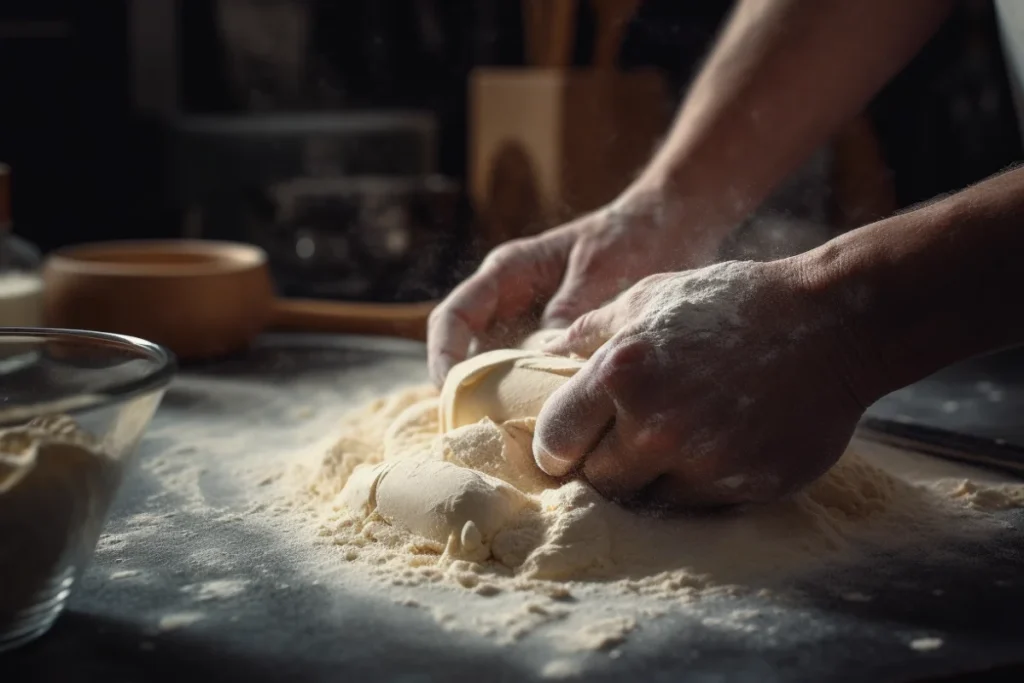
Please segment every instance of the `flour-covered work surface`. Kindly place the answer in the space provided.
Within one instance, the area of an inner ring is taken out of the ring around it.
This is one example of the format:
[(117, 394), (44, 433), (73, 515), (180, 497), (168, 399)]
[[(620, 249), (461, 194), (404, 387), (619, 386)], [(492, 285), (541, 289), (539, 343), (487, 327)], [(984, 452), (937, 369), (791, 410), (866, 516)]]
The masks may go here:
[(875, 445), (857, 442), (834, 470), (791, 501), (715, 515), (667, 516), (626, 512), (577, 481), (552, 480), (533, 468), (529, 460), (533, 405), (574, 371), (570, 364), (515, 352), (465, 371), (464, 381), (439, 396), (425, 381), (422, 350), (414, 345), (347, 338), (269, 337), (246, 357), (185, 371), (169, 392), (143, 447), (140, 469), (126, 489), (70, 613), (47, 639), (11, 659), (36, 676), (82, 668), (113, 681), (216, 677), (220, 680), (370, 680), (603, 680), (645, 678), (653, 680), (912, 680), (1016, 661), (1024, 626), (1024, 518), (1024, 487), (1011, 479)]

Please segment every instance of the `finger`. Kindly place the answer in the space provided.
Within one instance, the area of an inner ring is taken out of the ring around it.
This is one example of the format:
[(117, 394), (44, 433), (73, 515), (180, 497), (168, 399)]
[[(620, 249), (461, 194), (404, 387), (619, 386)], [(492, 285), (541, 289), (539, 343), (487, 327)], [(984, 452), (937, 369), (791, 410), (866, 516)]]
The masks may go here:
[(432, 313), (429, 319), (427, 340), (428, 352), (428, 367), (431, 378), (439, 387), (453, 365), (466, 358), (471, 343), (477, 332), (487, 328), (494, 316), (498, 301), (497, 282), (494, 276), (485, 271), (479, 271), (458, 286)]
[(622, 328), (625, 323), (625, 312), (623, 306), (617, 301), (582, 315), (567, 329), (544, 346), (543, 351), (564, 356), (573, 354), (588, 358), (593, 354)]
[(472, 341), (487, 332), (498, 318), (508, 320), (519, 318), (531, 311), (555, 291), (564, 273), (568, 251), (574, 238), (572, 230), (559, 228), (539, 236), (508, 242), (491, 252), (477, 271), (454, 290), (431, 314), (428, 330), (428, 365), (433, 381), (440, 386), (452, 366), (466, 358)]
[(616, 424), (609, 430), (593, 450), (586, 456), (581, 469), (582, 475), (601, 495), (618, 502), (628, 502), (660, 476), (660, 459), (638, 452), (626, 438), (622, 430)]
[(602, 494), (621, 503), (632, 501), (644, 490), (662, 477), (674, 459), (679, 446), (672, 425), (659, 414), (645, 411), (637, 412), (639, 405), (636, 400), (637, 389), (645, 386), (649, 392), (650, 381), (638, 368), (644, 361), (646, 344), (633, 342), (621, 344), (603, 354), (603, 364), (606, 368), (603, 382), (612, 396), (618, 397), (614, 427), (588, 455), (582, 468), (585, 478)]
[(513, 251), (513, 256), (497, 256), (488, 260), (471, 276), (455, 288), (449, 296), (431, 314), (428, 329), (428, 366), (432, 380), (438, 385), (442, 384), (452, 366), (468, 357), (471, 344), (474, 340), (484, 336), (498, 317), (514, 318), (531, 308), (536, 297), (534, 286), (539, 283), (525, 281), (516, 275), (518, 262), (521, 270), (525, 256), (516, 256)]
[(584, 273), (584, 268), (571, 263), (559, 287), (546, 306), (541, 318), (543, 327), (552, 328), (566, 327), (584, 313), (599, 308), (618, 294), (623, 288), (623, 284), (617, 278)]
[(540, 469), (551, 476), (564, 476), (574, 469), (600, 440), (609, 427), (615, 415), (615, 406), (611, 398), (595, 378), (594, 365), (592, 361), (550, 396), (538, 415), (533, 444), (535, 462)]

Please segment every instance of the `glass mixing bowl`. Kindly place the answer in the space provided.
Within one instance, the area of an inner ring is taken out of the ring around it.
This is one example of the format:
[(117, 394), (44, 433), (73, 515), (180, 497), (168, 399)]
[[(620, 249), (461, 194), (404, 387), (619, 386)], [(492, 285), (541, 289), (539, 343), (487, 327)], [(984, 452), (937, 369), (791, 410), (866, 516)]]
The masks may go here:
[(175, 372), (177, 363), (170, 351), (150, 342), (128, 336), (73, 330), (22, 328), (0, 328), (0, 651), (21, 645), (45, 633), (63, 610), (72, 589), (91, 558), (111, 504), (135, 456), (137, 446)]

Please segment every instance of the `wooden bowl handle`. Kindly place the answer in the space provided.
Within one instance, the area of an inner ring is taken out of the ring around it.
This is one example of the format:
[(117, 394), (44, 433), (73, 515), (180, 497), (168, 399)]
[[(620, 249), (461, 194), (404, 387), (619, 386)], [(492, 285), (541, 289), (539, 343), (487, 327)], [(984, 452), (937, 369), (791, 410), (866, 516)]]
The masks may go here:
[(277, 330), (299, 332), (318, 332), (400, 337), (422, 341), (426, 340), (427, 318), (437, 302), (433, 301), (409, 304), (381, 304), (340, 302), (303, 299), (275, 299), (270, 328)]

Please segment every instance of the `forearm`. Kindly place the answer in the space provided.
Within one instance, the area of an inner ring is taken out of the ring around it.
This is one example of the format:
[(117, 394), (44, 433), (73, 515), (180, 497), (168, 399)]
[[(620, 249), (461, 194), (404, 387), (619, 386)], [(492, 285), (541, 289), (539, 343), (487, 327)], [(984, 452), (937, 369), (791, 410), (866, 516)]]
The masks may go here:
[(655, 189), (677, 200), (700, 223), (727, 230), (759, 204), (785, 178), (847, 120), (859, 113), (876, 91), (914, 55), (942, 21), (951, 4), (946, 0), (742, 0), (683, 104), (667, 140), (634, 187)]
[(793, 260), (813, 288), (824, 295), (842, 328), (853, 381), (866, 402), (924, 377), (947, 365), (972, 356), (1024, 342), (1024, 316), (1020, 312), (1024, 289), (1021, 260), (1024, 255), (1024, 168), (995, 177), (952, 196), (919, 209), (857, 229)]

